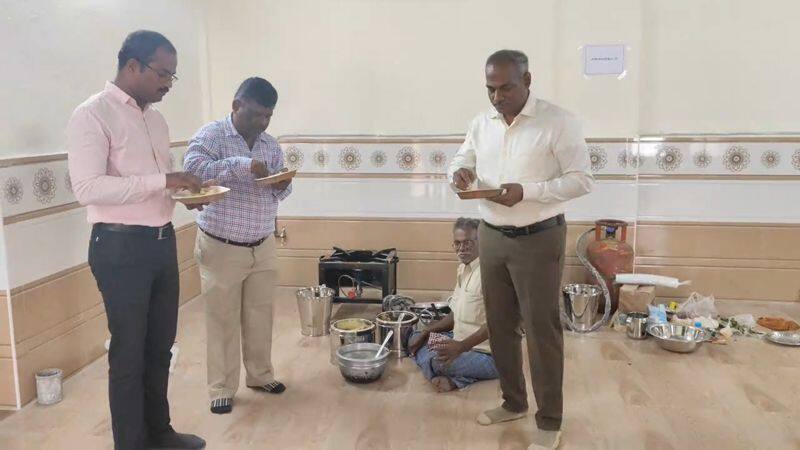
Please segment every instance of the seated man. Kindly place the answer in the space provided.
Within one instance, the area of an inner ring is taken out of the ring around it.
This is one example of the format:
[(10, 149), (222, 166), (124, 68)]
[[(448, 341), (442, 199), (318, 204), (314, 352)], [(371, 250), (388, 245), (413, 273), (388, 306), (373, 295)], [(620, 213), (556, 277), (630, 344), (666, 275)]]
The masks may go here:
[[(415, 333), (411, 336), (409, 350), (425, 376), (434, 386), (438, 392), (446, 392), (457, 388), (462, 389), (479, 380), (493, 379), (499, 376), (490, 351), (481, 283), (480, 267), (478, 257), (477, 232), (479, 221), (475, 219), (459, 218), (454, 225), (453, 236), (453, 246), (461, 263), (458, 268), (456, 285), (450, 304), (452, 312), (443, 319), (429, 325), (421, 332)], [(444, 339), (429, 339), (432, 337), (444, 337)]]

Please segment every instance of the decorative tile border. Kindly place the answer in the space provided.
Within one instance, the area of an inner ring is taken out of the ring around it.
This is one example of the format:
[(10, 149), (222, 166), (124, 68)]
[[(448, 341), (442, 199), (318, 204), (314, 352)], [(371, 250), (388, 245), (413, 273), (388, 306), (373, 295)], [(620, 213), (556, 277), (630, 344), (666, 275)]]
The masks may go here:
[[(353, 139), (352, 143), (341, 137), (336, 137), (334, 142), (327, 142), (321, 139), (314, 142), (298, 142), (297, 138), (287, 142), (281, 141), (286, 167), (307, 174), (348, 174), (363, 175), (386, 174), (407, 175), (407, 174), (444, 175), (463, 138), (453, 139), (449, 142), (403, 142), (396, 138), (390, 138), (388, 142), (366, 142), (365, 138)], [(592, 171), (600, 175), (632, 175), (636, 173), (638, 159), (635, 154), (635, 144), (623, 142), (598, 142), (589, 144), (590, 157), (592, 162)]]
[[(66, 158), (58, 155), (47, 155), (40, 157), (32, 157), (16, 158), (14, 165), (3, 164), (0, 160), (0, 205), (2, 209), (2, 216), (7, 223), (11, 223), (32, 218), (38, 217), (37, 212), (51, 214), (62, 211), (71, 207), (76, 207), (77, 201), (72, 191), (72, 185), (68, 170)], [(183, 157), (186, 150), (185, 146), (173, 146), (171, 157), (172, 169), (177, 171), (181, 170)]]
[(76, 200), (71, 190), (71, 184), (69, 180), (66, 160), (58, 160), (49, 162), (14, 166), (0, 168), (0, 180), (3, 216), (7, 217), (42, 209), (55, 207), (75, 202)]
[(675, 141), (659, 142), (642, 141), (637, 145), (643, 163), (639, 175), (688, 175), (711, 176), (800, 176), (800, 142), (756, 142), (738, 141), (733, 139), (727, 142), (722, 141), (704, 142), (679, 142)]
[[(759, 179), (782, 180), (800, 178), (800, 136), (750, 137), (667, 137), (655, 137), (608, 139), (587, 139), (592, 171), (600, 177), (609, 177), (641, 175), (680, 179), (727, 178), (740, 180)], [(287, 166), (309, 176), (326, 177), (398, 177), (443, 176), (464, 137), (449, 134), (445, 136), (316, 136), (312, 137), (290, 136), (280, 138)], [(75, 205), (76, 199), (72, 193), (65, 154), (55, 154), (0, 160), (0, 203), (4, 219), (40, 211), (57, 211), (66, 205)], [(173, 146), (172, 170), (180, 170), (187, 142), (175, 142)]]
[(460, 145), (459, 143), (373, 143), (351, 142), (336, 143), (320, 142), (293, 142), (281, 144), (284, 154), (285, 163), (288, 168), (297, 170), (302, 173), (311, 174), (443, 174)]

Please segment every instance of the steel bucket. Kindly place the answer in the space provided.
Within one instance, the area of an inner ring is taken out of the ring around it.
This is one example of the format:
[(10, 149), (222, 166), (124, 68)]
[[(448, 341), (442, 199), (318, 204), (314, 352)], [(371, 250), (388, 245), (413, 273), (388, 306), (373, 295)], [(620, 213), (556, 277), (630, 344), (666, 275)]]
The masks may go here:
[(599, 299), (602, 292), (600, 287), (596, 285), (582, 284), (568, 284), (562, 289), (563, 299), (563, 312), (562, 316), (568, 327), (572, 330), (581, 333), (590, 332), (597, 321)]
[(310, 287), (301, 289), (296, 292), (296, 297), (301, 327), (301, 334), (305, 336), (323, 336), (329, 334), (330, 324), (332, 312), (332, 303), (334, 291), (322, 284), (321, 286)]

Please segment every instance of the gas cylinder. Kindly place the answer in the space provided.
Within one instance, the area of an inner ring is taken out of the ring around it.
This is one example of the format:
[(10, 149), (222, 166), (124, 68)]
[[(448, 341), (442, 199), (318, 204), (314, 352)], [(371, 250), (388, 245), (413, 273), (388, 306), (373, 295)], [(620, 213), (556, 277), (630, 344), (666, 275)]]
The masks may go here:
[[(620, 286), (613, 283), (617, 273), (633, 273), (634, 252), (632, 247), (626, 242), (628, 222), (619, 220), (603, 219), (595, 222), (595, 241), (588, 245), (586, 251), (588, 261), (595, 267), (602, 276), (611, 295), (611, 315), (615, 312), (618, 306)], [(601, 302), (598, 309), (602, 314), (605, 305)], [(619, 232), (619, 238), (616, 237)]]

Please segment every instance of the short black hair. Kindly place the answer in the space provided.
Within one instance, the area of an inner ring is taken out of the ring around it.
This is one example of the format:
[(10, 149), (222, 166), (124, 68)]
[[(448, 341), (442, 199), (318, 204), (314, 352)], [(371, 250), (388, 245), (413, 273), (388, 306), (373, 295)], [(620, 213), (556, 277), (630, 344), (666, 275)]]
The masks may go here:
[(456, 220), (453, 227), (453, 230), (460, 229), (466, 231), (475, 230), (477, 231), (480, 222), (478, 219), (461, 217)]
[(520, 74), (524, 74), (529, 71), (529, 61), (527, 56), (523, 52), (516, 50), (500, 50), (495, 52), (487, 58), (485, 66), (500, 64), (504, 64), (508, 63), (512, 64), (516, 67)]
[(242, 82), (235, 95), (234, 99), (241, 100), (245, 99), (254, 101), (260, 105), (267, 108), (274, 108), (278, 99), (278, 93), (272, 84), (268, 81), (259, 77), (251, 77)]
[(124, 41), (121, 48), (118, 53), (118, 71), (123, 69), (130, 59), (134, 59), (144, 64), (148, 64), (158, 48), (163, 48), (174, 54), (178, 53), (172, 43), (164, 36), (158, 32), (147, 30), (138, 30), (129, 34)]

